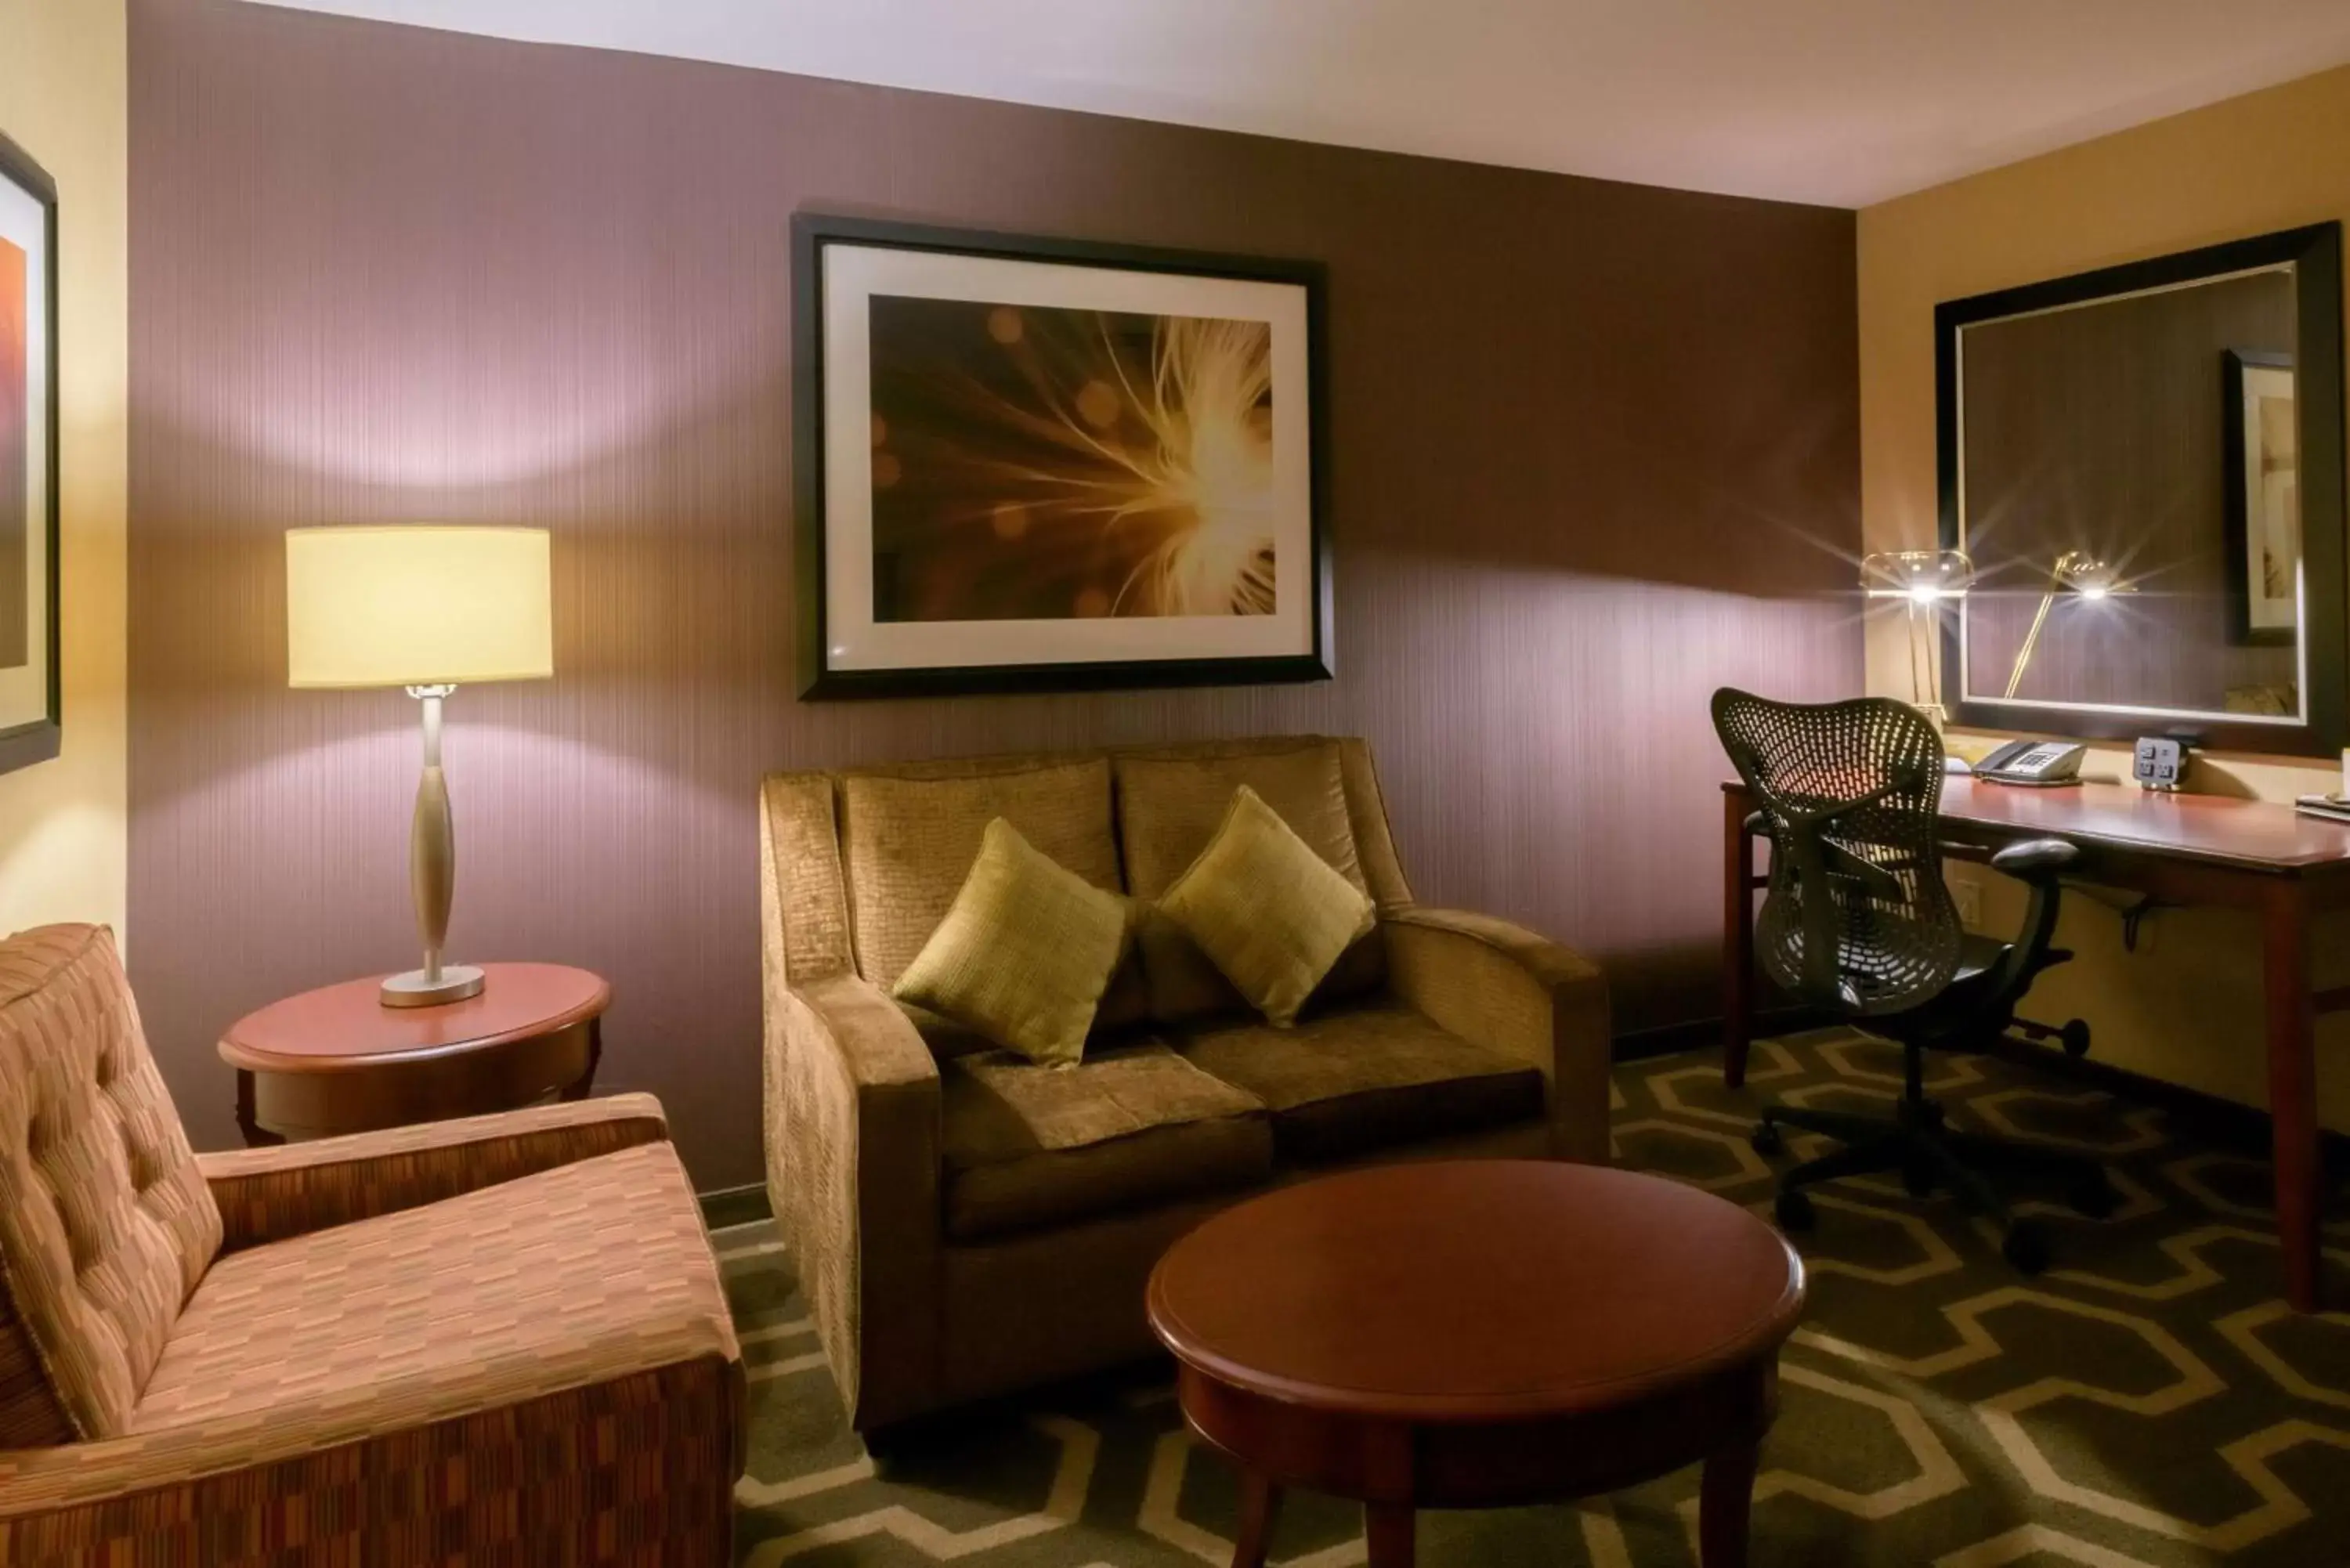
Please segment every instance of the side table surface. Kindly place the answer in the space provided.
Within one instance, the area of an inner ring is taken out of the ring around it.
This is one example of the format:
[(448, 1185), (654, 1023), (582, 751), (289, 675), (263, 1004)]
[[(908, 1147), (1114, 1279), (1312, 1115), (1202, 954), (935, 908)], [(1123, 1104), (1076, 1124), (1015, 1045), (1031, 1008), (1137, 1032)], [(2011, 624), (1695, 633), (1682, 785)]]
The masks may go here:
[(340, 982), (289, 997), (255, 1011), (232, 1025), (220, 1041), (220, 1054), (231, 1065), (285, 1072), (324, 1072), (392, 1060), (428, 1057), (489, 1048), (560, 1030), (600, 1014), (609, 1002), (609, 984), (588, 971), (546, 962), (485, 963), (484, 992), (463, 1001), (430, 1007), (388, 1008), (379, 1002), (380, 975)]
[(236, 1119), (249, 1145), (328, 1136), (520, 1108), (555, 1096), (576, 1100), (589, 1095), (601, 1052), (600, 1019), (611, 998), (608, 983), (592, 972), (561, 964), (485, 963), (484, 990), (477, 996), (439, 1005), (389, 1009), (379, 1001), (380, 976), (340, 982), (278, 1001), (237, 1021), (218, 1042), (218, 1054), (237, 1073)]

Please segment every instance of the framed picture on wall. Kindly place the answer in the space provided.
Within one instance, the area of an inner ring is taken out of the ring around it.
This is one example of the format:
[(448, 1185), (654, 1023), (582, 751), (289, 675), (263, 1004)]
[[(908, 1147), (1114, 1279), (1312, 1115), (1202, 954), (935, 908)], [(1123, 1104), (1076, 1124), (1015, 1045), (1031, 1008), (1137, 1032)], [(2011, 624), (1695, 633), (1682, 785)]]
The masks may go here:
[(58, 742), (58, 659), (57, 656), (57, 185), (6, 136), (0, 136), (0, 774), (56, 757)]
[(57, 205), (55, 186), (44, 170), (14, 144), (0, 135), (0, 773), (52, 758), (58, 753), (61, 731), (57, 591)]
[(802, 696), (822, 698), (1303, 680), (1330, 676), (1328, 547), (1322, 523), (1321, 268), (1308, 264), (1016, 237), (801, 213), (794, 221), (798, 642)]
[(2230, 349), (2223, 357), (2223, 472), (2230, 641), (2247, 645), (2294, 645), (2299, 623), (2302, 536), (2296, 441), (2296, 385), (2293, 359), (2289, 354)]

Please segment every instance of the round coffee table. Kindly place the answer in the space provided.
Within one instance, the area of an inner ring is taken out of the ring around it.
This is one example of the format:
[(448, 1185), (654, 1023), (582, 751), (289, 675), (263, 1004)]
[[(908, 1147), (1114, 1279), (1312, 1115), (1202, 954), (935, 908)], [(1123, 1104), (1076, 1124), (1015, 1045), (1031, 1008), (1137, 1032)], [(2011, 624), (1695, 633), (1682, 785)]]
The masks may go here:
[(1704, 1568), (1742, 1568), (1758, 1445), (1775, 1412), (1778, 1348), (1795, 1325), (1805, 1295), (1802, 1262), (1775, 1231), (1729, 1201), (1663, 1179), (1588, 1166), (1528, 1160), (1403, 1165), (1333, 1176), (1260, 1197), (1219, 1214), (1176, 1243), (1154, 1271), (1147, 1295), (1151, 1326), (1179, 1360), (1179, 1400), (1191, 1429), (1241, 1466), (1244, 1501), (1233, 1568), (1260, 1568), (1281, 1488), (1298, 1486), (1365, 1502), (1370, 1568), (1404, 1568), (1412, 1562), (1415, 1509), (1512, 1506), (1617, 1490), (1703, 1459), (1700, 1533)]
[(589, 971), (547, 963), (489, 963), (481, 993), (457, 1002), (421, 1007), (385, 1007), (380, 1000), (380, 977), (340, 982), (274, 1002), (236, 1022), (218, 1043), (219, 1055), (237, 1072), (237, 1123), (248, 1145), (271, 1144), (518, 1108), (552, 1095), (577, 1100), (589, 1094), (600, 1054), (600, 1019), (609, 1002), (608, 983)]

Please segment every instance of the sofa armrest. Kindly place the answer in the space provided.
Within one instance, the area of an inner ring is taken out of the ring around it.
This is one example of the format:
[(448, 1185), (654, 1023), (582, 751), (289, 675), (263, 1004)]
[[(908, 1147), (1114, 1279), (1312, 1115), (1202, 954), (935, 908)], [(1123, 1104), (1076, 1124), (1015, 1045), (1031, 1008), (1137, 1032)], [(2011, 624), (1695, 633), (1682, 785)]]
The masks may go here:
[(1605, 1164), (1609, 1157), (1611, 1036), (1606, 978), (1597, 966), (1575, 951), (1504, 920), (1469, 913), (1412, 906), (1386, 914), (1381, 920), (1391, 986), (1397, 994), (1455, 1034), (1536, 1065), (1545, 1078), (1555, 1153), (1562, 1158)]
[(350, 1221), (429, 1204), (500, 1182), (668, 1137), (660, 1104), (650, 1095), (629, 1094), (262, 1148), (200, 1154), (196, 1160), (223, 1215), (223, 1251), (233, 1251)]
[(795, 986), (770, 985), (767, 998), (765, 1141), (768, 1189), (775, 1212), (785, 1222), (812, 1321), (856, 1428), (868, 1430), (933, 1405), (941, 1372), (941, 1083), (932, 1054), (905, 1013), (878, 988), (848, 972)]

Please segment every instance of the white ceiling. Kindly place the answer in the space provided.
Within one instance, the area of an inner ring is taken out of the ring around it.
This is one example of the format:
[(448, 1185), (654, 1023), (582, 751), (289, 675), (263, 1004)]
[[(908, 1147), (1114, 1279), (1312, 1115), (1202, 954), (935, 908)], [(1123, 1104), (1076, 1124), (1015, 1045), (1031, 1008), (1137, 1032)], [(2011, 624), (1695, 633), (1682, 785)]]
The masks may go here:
[(1856, 207), (2350, 60), (2350, 0), (267, 0), (264, 2), (520, 39), (585, 45), (1315, 140), (1761, 196)]

